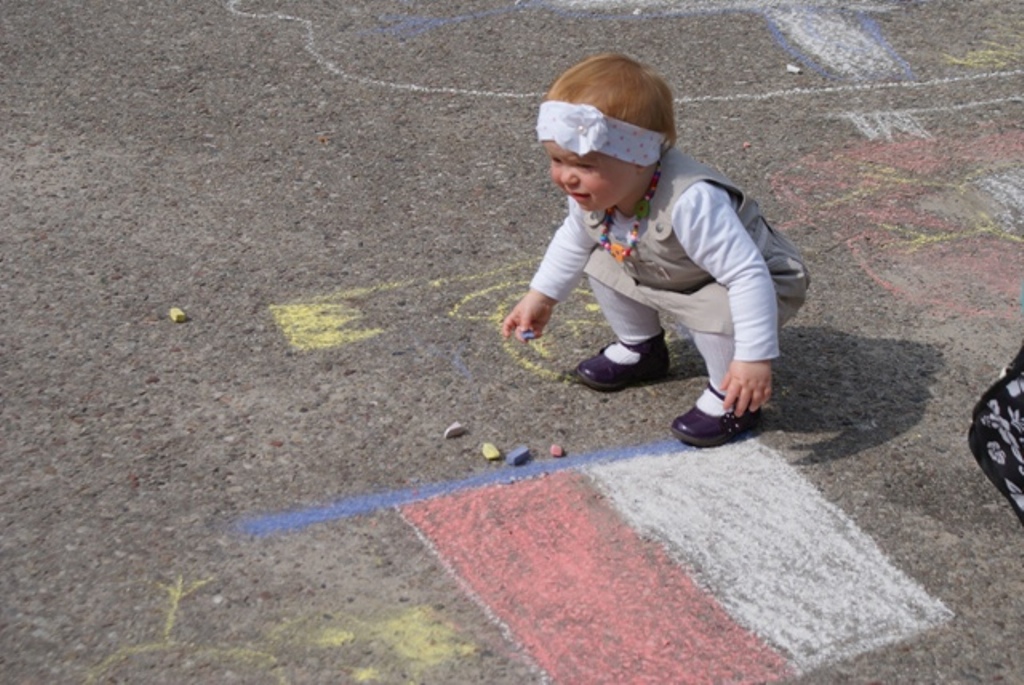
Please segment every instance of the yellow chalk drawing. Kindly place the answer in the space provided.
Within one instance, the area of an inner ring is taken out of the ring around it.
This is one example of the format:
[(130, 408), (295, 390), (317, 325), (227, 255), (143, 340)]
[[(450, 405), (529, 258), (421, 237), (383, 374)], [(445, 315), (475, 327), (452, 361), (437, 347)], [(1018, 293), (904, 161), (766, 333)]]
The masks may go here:
[(900, 245), (910, 252), (942, 243), (948, 243), (986, 236), (1002, 239), (1017, 243), (1024, 243), (1024, 237), (1008, 234), (986, 215), (981, 215), (977, 224), (965, 230), (934, 232), (927, 232), (911, 227), (884, 223), (879, 226), (899, 239)]
[(353, 616), (319, 613), (290, 620), (270, 628), (266, 635), (251, 646), (230, 646), (208, 645), (176, 639), (173, 634), (179, 617), (181, 602), (212, 581), (207, 579), (186, 584), (180, 575), (174, 583), (158, 585), (168, 596), (163, 628), (158, 639), (144, 644), (121, 647), (90, 670), (87, 675), (87, 685), (117, 677), (117, 670), (139, 655), (163, 652), (173, 653), (178, 661), (201, 659), (237, 670), (246, 669), (252, 678), (258, 677), (283, 685), (290, 684), (281, 662), (286, 657), (293, 662), (298, 654), (314, 650), (348, 650), (359, 659), (384, 646), (395, 662), (393, 673), (378, 666), (353, 666), (346, 669), (355, 683), (398, 682), (405, 675), (411, 684), (428, 678), (430, 670), (447, 662), (474, 654), (477, 650), (473, 644), (461, 641), (455, 631), (429, 606), (414, 606), (395, 615), (369, 620)]
[(360, 668), (352, 671), (352, 677), (355, 681), (360, 683), (373, 682), (377, 682), (381, 681), (381, 674), (377, 669), (371, 668)]
[(270, 311), (276, 323), (292, 346), (303, 351), (328, 349), (366, 340), (385, 332), (383, 328), (352, 329), (350, 325), (364, 318), (365, 314), (358, 305), (370, 296), (378, 293), (401, 289), (411, 283), (406, 281), (385, 283), (377, 286), (347, 289), (323, 296), (313, 298), (309, 301), (269, 306)]
[[(901, 244), (911, 251), (936, 244), (986, 236), (1014, 243), (1024, 242), (1024, 238), (1002, 228), (989, 213), (980, 208), (982, 203), (975, 198), (979, 193), (978, 181), (998, 172), (998, 167), (1008, 165), (995, 165), (996, 169), (989, 168), (977, 169), (964, 174), (957, 180), (950, 182), (933, 180), (916, 176), (885, 165), (850, 160), (851, 164), (860, 170), (858, 186), (831, 200), (819, 203), (822, 208), (831, 208), (854, 204), (860, 204), (872, 197), (884, 193), (891, 193), (894, 187), (903, 186), (913, 191), (924, 190), (935, 191), (924, 198), (939, 204), (944, 199), (959, 199), (964, 208), (959, 219), (967, 224), (965, 228), (946, 231), (931, 229), (926, 230), (889, 223), (882, 223), (879, 227), (901, 239)], [(937, 209), (921, 206), (928, 213), (937, 215)]]
[(324, 349), (361, 341), (383, 333), (383, 329), (376, 328), (356, 330), (346, 328), (353, 322), (363, 317), (361, 311), (343, 304), (297, 304), (291, 305), (272, 306), (271, 311), (277, 324), (294, 347), (304, 350)]
[(1001, 37), (999, 41), (985, 41), (983, 49), (971, 51), (962, 57), (945, 56), (947, 63), (954, 65), (977, 69), (984, 69), (1005, 68), (1024, 63), (1024, 23), (1011, 28), (1000, 30)]
[(393, 619), (387, 620), (381, 623), (367, 626), (368, 631), (377, 638), (388, 643), (395, 652), (406, 659), (413, 667), (417, 675), (429, 669), (459, 657), (467, 656), (475, 652), (475, 646), (457, 642), (454, 632), (447, 626), (438, 621), (432, 609), (426, 606), (417, 606)]
[[(475, 653), (476, 647), (472, 644), (461, 642), (454, 631), (444, 623), (432, 608), (425, 606), (414, 606), (394, 617), (371, 621), (348, 615), (326, 617), (322, 614), (304, 617), (287, 622), (273, 629), (269, 637), (270, 644), (286, 647), (316, 647), (323, 648), (338, 647), (358, 642), (374, 642), (386, 645), (392, 654), (400, 658), (406, 670), (417, 679), (433, 668), (449, 661)], [(378, 668), (358, 667), (350, 672), (360, 682), (388, 679)]]
[(300, 302), (270, 305), (269, 309), (277, 325), (293, 348), (305, 351), (330, 349), (364, 341), (387, 331), (379, 326), (355, 329), (351, 325), (366, 318), (365, 303), (371, 297), (418, 286), (430, 289), (442, 289), (458, 283), (487, 279), (506, 271), (521, 269), (525, 261), (485, 273), (423, 282), (407, 281), (390, 282), (374, 286), (346, 289)]
[[(514, 337), (504, 340), (503, 348), (516, 363), (539, 376), (548, 380), (569, 382), (573, 377), (561, 366), (570, 368), (576, 360), (559, 358), (559, 352), (571, 346), (581, 335), (599, 325), (603, 320), (589, 290), (578, 288), (566, 302), (560, 304), (556, 318), (544, 336), (525, 345)], [(483, 322), (492, 330), (499, 330), (505, 317), (528, 288), (529, 280), (515, 280), (496, 283), (465, 295), (450, 309), (449, 316), (456, 319)]]
[(159, 640), (141, 645), (122, 647), (88, 672), (86, 684), (95, 683), (102, 677), (110, 674), (119, 666), (136, 656), (149, 653), (186, 650), (196, 655), (217, 661), (233, 663), (238, 666), (254, 669), (272, 676), (278, 683), (287, 684), (286, 679), (273, 673), (273, 669), (277, 662), (277, 658), (268, 652), (255, 649), (232, 647), (213, 647), (178, 641), (171, 636), (177, 620), (181, 601), (212, 580), (206, 579), (186, 585), (180, 575), (174, 583), (160, 586), (168, 594), (168, 606), (163, 629)]
[[(545, 336), (526, 345), (514, 338), (504, 339), (503, 348), (516, 363), (525, 369), (547, 380), (570, 382), (573, 376), (566, 371), (579, 360), (574, 357), (563, 358), (561, 353), (572, 348), (580, 336), (600, 325), (603, 320), (589, 290), (578, 288), (568, 300), (559, 305), (557, 316), (545, 332)], [(523, 267), (528, 266), (531, 272), (536, 263), (526, 262), (519, 265), (483, 274), (468, 280), (492, 281), (488, 285), (463, 296), (451, 307), (448, 314), (451, 318), (485, 323), (490, 330), (499, 331), (505, 318), (529, 286), (529, 278), (495, 281), (507, 271), (523, 272)]]
[[(369, 287), (346, 289), (294, 303), (271, 305), (270, 310), (276, 323), (292, 347), (305, 351), (325, 350), (362, 342), (386, 332), (398, 322), (383, 319), (369, 324), (370, 312), (395, 312), (389, 304), (410, 290), (421, 294), (434, 292), (445, 297), (450, 293), (456, 299), (447, 312), (452, 319), (480, 323), (496, 336), (494, 342), (501, 345), (499, 330), (504, 318), (528, 288), (530, 275), (536, 266), (536, 259), (530, 259), (480, 273), (422, 281), (391, 282)], [(604, 321), (588, 290), (578, 289), (571, 301), (560, 305), (558, 315), (544, 337), (526, 346), (516, 340), (505, 340), (502, 347), (518, 365), (548, 380), (567, 380), (571, 377), (566, 372), (578, 359), (560, 359), (559, 352), (571, 348), (576, 339)]]
[[(511, 308), (516, 302), (516, 294), (522, 294), (528, 285), (528, 281), (507, 282), (499, 283), (471, 293), (462, 297), (449, 311), (450, 317), (473, 321), (480, 321), (491, 324), (495, 327), (500, 327), (505, 316), (503, 307)], [(472, 307), (478, 299), (499, 296), (498, 308), (488, 308), (473, 314)]]
[(174, 584), (161, 586), (168, 594), (168, 598), (169, 606), (165, 622), (163, 633), (163, 641), (169, 640), (176, 621), (181, 600), (190, 595), (200, 588), (209, 583), (213, 579), (207, 579), (191, 583), (187, 588), (184, 585), (183, 577), (179, 576)]
[(894, 186), (905, 186), (919, 188), (958, 188), (957, 184), (929, 180), (912, 176), (892, 167), (876, 163), (861, 162), (856, 160), (848, 160), (850, 164), (860, 171), (858, 177), (860, 181), (856, 187), (849, 191), (841, 194), (833, 199), (819, 203), (820, 207), (826, 209), (852, 204), (859, 204), (869, 198), (882, 192), (890, 192)]
[(529, 259), (513, 263), (509, 265), (485, 272), (460, 276), (448, 279), (436, 279), (429, 282), (430, 287), (442, 288), (454, 283), (473, 282), (483, 280), (491, 280), (507, 273), (520, 273), (526, 270), (532, 270), (537, 264), (537, 260)]
[(342, 290), (305, 301), (270, 307), (276, 322), (293, 347), (308, 351), (334, 348), (363, 341), (387, 331), (384, 325), (396, 325), (392, 320), (379, 326), (354, 329), (352, 323), (367, 318), (363, 311), (394, 312), (387, 298), (402, 297), (406, 291), (416, 291), (420, 294), (435, 292), (448, 300), (449, 292), (454, 299), (447, 312), (451, 319), (480, 323), (518, 366), (546, 380), (575, 383), (571, 370), (581, 358), (590, 354), (604, 338), (592, 339), (594, 332), (606, 324), (589, 289), (579, 288), (562, 304), (543, 336), (527, 345), (514, 338), (502, 339), (499, 333), (503, 320), (529, 287), (529, 278), (538, 263), (533, 258), (480, 273), (417, 282), (411, 281), (386, 283), (377, 286)]

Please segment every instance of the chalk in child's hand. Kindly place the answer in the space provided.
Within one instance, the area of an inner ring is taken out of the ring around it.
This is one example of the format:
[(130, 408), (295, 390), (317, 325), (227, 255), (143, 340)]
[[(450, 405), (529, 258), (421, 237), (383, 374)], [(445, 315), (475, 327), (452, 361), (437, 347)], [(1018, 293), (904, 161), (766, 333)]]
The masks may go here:
[(527, 341), (532, 340), (536, 338), (536, 335), (533, 330), (529, 329), (520, 332), (522, 340)]

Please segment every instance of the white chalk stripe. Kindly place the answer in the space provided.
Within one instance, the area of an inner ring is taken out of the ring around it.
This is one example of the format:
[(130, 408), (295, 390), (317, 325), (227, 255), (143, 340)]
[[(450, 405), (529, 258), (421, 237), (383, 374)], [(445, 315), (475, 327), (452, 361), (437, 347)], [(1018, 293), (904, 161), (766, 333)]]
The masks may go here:
[(1009, 97), (924, 108), (910, 108), (897, 110), (879, 111), (845, 112), (837, 116), (853, 123), (864, 136), (873, 140), (882, 137), (891, 140), (895, 131), (921, 138), (934, 138), (918, 120), (918, 115), (937, 113), (954, 113), (968, 109), (987, 108), (998, 108), (1008, 104), (1024, 104), (1024, 97), (1018, 96)]
[(888, 112), (847, 113), (843, 116), (853, 123), (864, 136), (871, 140), (882, 138), (892, 141), (894, 132), (904, 133), (914, 137), (930, 139), (931, 135), (912, 114), (905, 112), (893, 111)]
[(698, 581), (714, 594), (734, 619), (789, 655), (794, 667), (805, 671), (904, 639), (952, 618), (951, 611), (888, 561), (874, 542), (779, 455), (751, 439), (722, 448), (684, 452), (677, 455), (644, 457), (587, 469), (630, 524), (643, 533), (662, 539), (671, 553), (694, 570)]

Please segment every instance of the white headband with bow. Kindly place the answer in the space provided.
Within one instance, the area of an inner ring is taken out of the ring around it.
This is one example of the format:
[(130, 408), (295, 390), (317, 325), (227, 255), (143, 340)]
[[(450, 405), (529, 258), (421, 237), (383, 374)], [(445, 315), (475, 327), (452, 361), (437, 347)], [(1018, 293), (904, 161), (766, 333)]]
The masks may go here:
[(558, 101), (547, 101), (541, 104), (536, 128), (539, 141), (552, 141), (564, 149), (581, 156), (591, 152), (600, 152), (620, 160), (644, 166), (652, 164), (660, 158), (665, 137), (662, 133), (655, 132), (605, 115), (595, 107), (585, 104), (577, 104)]

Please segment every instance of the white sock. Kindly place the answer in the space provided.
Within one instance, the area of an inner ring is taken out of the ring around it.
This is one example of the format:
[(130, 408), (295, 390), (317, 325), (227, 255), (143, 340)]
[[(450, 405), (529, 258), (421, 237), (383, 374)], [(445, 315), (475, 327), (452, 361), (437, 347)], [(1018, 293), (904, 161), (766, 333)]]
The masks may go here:
[(704, 392), (698, 399), (695, 406), (706, 414), (716, 417), (725, 415), (725, 411), (723, 405), (723, 400), (709, 388), (705, 388)]
[(641, 358), (640, 354), (629, 349), (620, 343), (616, 342), (605, 349), (603, 354), (611, 361), (619, 364), (626, 365), (636, 364)]

